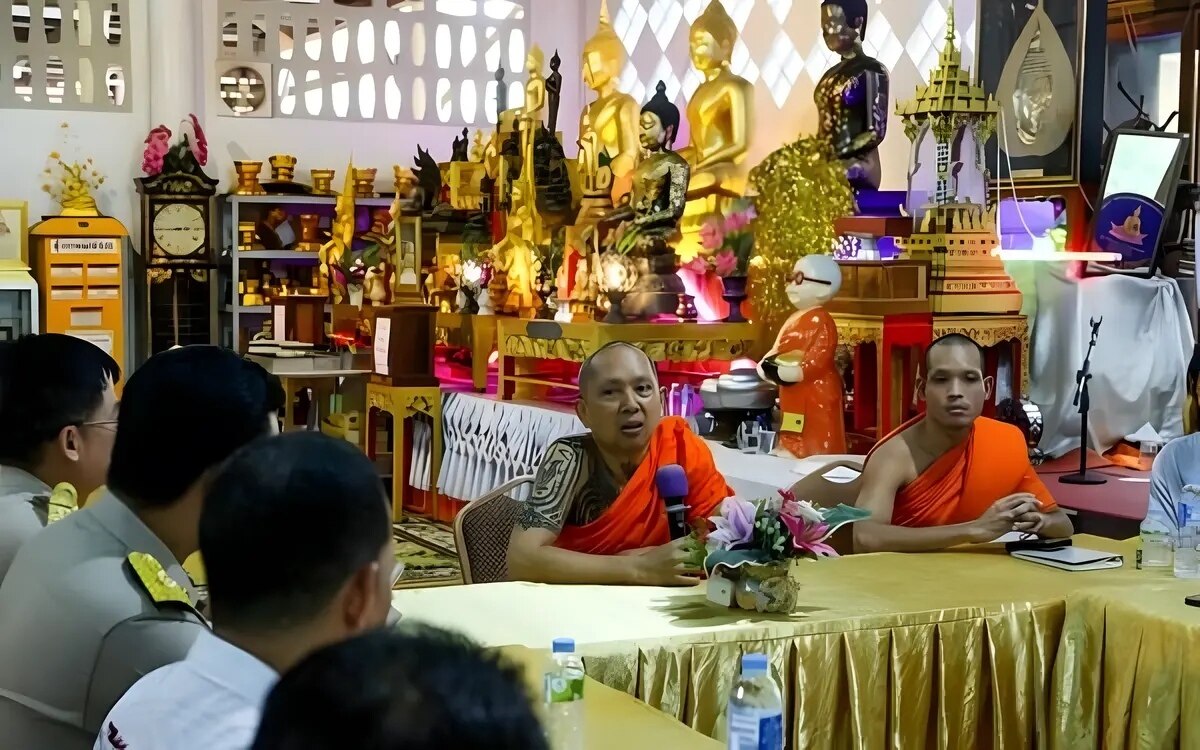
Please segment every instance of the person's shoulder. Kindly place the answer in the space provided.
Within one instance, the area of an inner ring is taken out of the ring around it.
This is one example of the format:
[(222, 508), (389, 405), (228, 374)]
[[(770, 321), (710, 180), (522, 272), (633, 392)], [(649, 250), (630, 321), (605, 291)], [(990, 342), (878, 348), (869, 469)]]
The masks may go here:
[(982, 416), (976, 419), (975, 428), (978, 436), (989, 442), (989, 447), (993, 445), (1004, 450), (1015, 450), (1026, 456), (1028, 452), (1027, 441), (1024, 433), (1016, 425)]

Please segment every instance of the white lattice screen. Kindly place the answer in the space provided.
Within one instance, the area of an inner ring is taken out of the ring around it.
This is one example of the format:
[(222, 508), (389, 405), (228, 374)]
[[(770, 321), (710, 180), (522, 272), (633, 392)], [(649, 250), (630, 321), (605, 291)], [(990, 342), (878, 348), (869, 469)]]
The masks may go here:
[(114, 111), (130, 111), (130, 42), (126, 27), (128, 16), (127, 0), (0, 0), (0, 68), (4, 79), (0, 89), (0, 107), (11, 108)]
[[(791, 97), (811, 97), (816, 83), (836, 58), (826, 47), (821, 37), (819, 0), (724, 0), (724, 5), (742, 34), (733, 52), (731, 69), (757, 86), (781, 110)], [(641, 102), (659, 79), (667, 83), (667, 92), (681, 107), (702, 80), (692, 67), (688, 55), (688, 32), (691, 23), (702, 13), (709, 0), (612, 0), (614, 29), (621, 38), (630, 58), (621, 78), (621, 88)], [(936, 66), (947, 23), (946, 0), (890, 0), (887, 12), (879, 0), (873, 0), (863, 47), (892, 71), (893, 97), (911, 95), (912, 88)], [(966, 60), (973, 59), (975, 33), (973, 12), (958, 18), (958, 36)]]
[(267, 63), (273, 66), (271, 89), (275, 116), (335, 120), (386, 120), (460, 125), (493, 122), (497, 86), (492, 73), (502, 64), (507, 72), (508, 107), (523, 103), (524, 64), (528, 41), (530, 0), (218, 0), (219, 52), (221, 59)]

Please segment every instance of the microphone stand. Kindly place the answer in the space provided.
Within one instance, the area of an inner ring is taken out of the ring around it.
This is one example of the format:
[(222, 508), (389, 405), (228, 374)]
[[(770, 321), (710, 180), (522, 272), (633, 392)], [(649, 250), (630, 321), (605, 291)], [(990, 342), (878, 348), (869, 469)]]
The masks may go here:
[(1076, 375), (1077, 386), (1072, 404), (1078, 407), (1081, 418), (1080, 453), (1078, 472), (1059, 477), (1059, 482), (1076, 485), (1097, 485), (1105, 483), (1109, 480), (1097, 472), (1088, 472), (1087, 467), (1088, 416), (1090, 408), (1089, 382), (1092, 377), (1090, 370), (1090, 358), (1098, 339), (1098, 333), (1103, 317), (1099, 320), (1089, 319), (1092, 330), (1090, 343), (1081, 368)]

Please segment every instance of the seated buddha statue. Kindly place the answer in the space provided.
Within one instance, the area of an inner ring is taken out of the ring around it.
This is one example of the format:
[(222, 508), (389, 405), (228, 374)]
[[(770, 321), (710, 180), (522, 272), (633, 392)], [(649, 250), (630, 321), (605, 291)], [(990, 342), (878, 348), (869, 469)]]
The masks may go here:
[(637, 256), (640, 273), (637, 284), (624, 303), (624, 312), (632, 317), (650, 318), (658, 315), (673, 314), (678, 306), (678, 295), (684, 291), (682, 282), (675, 273), (676, 257), (669, 243), (678, 237), (679, 222), (684, 212), (690, 168), (687, 162), (671, 149), (681, 121), (679, 110), (667, 97), (665, 83), (659, 81), (655, 94), (641, 110), (640, 122), (643, 159), (633, 172), (631, 191), (621, 202), (620, 206), (601, 222), (601, 228), (618, 224), (616, 241), (608, 248)]
[(633, 97), (617, 90), (618, 81), (626, 60), (624, 46), (612, 27), (609, 18), (607, 0), (602, 0), (599, 24), (594, 36), (585, 43), (582, 56), (583, 82), (598, 95), (596, 100), (587, 105), (582, 112), (579, 132), (581, 140), (594, 138), (596, 159), (593, 163), (593, 169), (599, 169), (606, 160), (619, 191), (617, 199), (624, 191), (620, 188), (639, 161), (638, 105)]
[(744, 187), (744, 177), (739, 168), (747, 153), (752, 125), (753, 84), (730, 71), (732, 52), (738, 36), (736, 25), (719, 0), (713, 0), (692, 25), (689, 38), (691, 61), (704, 78), (686, 107), (691, 132), (691, 144), (679, 153), (692, 167), (688, 191), (689, 200), (698, 197), (714, 188), (724, 188), (733, 194), (740, 195)]
[(842, 58), (827, 71), (817, 84), (814, 95), (819, 115), (819, 136), (830, 140), (836, 155), (846, 166), (848, 181), (856, 193), (861, 190), (878, 190), (881, 178), (881, 168), (878, 149), (886, 134), (889, 111), (889, 73), (884, 65), (864, 52), (862, 46), (868, 12), (867, 0), (824, 0), (821, 7), (822, 32), (826, 46)]

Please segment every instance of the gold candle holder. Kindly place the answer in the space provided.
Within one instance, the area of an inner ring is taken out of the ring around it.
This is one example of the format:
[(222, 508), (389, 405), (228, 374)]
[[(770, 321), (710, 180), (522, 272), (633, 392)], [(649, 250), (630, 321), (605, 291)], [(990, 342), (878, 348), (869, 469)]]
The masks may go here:
[(310, 169), (312, 181), (312, 189), (314, 194), (333, 194), (332, 184), (335, 174), (335, 170), (329, 169)]
[(355, 168), (353, 175), (356, 197), (361, 198), (374, 198), (379, 197), (378, 193), (374, 192), (374, 185), (377, 173), (377, 169), (373, 168), (367, 168), (361, 169)]
[(255, 249), (256, 237), (256, 225), (254, 221), (241, 221), (238, 228), (239, 234), (239, 251), (251, 251)]
[(272, 156), (268, 159), (272, 170), (272, 181), (277, 182), (292, 182), (294, 179), (295, 168), (297, 163), (296, 157), (288, 154), (277, 154)]
[(316, 214), (302, 214), (298, 216), (300, 228), (300, 239), (295, 248), (298, 252), (318, 252), (322, 246), (319, 233), (319, 223), (320, 217)]
[(259, 175), (264, 164), (260, 161), (234, 161), (238, 184), (232, 193), (239, 195), (265, 195), (266, 191), (262, 187), (259, 181)]

